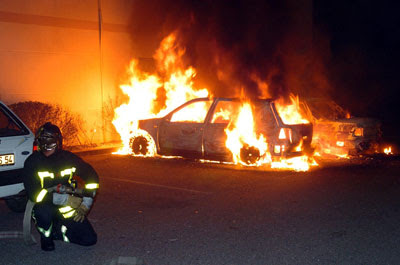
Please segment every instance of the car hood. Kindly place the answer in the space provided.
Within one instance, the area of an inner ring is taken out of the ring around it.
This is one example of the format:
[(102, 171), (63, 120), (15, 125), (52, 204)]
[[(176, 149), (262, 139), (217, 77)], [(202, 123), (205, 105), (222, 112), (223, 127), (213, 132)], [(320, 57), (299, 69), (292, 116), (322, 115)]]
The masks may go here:
[(354, 125), (358, 127), (365, 127), (378, 126), (382, 123), (378, 120), (373, 118), (361, 117), (353, 117), (351, 118), (342, 119), (332, 120), (320, 120), (316, 122), (319, 123), (333, 123)]

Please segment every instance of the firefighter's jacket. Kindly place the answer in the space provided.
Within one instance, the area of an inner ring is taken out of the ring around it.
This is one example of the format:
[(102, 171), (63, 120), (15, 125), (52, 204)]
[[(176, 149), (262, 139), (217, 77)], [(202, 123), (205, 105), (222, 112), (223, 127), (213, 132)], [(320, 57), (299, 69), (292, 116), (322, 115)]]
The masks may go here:
[(85, 182), (83, 188), (90, 190), (97, 189), (99, 185), (99, 180), (96, 172), (93, 167), (71, 152), (64, 150), (58, 150), (57, 152), (47, 157), (40, 152), (36, 151), (26, 159), (23, 172), (24, 184), (29, 199), (36, 203), (52, 203), (52, 192), (49, 192), (51, 189), (59, 184), (64, 185), (71, 185), (72, 176), (77, 176)]

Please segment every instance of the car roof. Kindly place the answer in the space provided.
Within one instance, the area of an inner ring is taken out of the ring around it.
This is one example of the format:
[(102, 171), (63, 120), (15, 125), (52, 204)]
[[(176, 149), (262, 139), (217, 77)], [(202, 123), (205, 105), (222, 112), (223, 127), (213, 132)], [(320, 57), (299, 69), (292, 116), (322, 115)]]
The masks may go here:
[[(245, 101), (248, 99), (245, 99), (237, 97), (204, 97), (200, 98), (195, 98), (188, 101), (187, 102), (193, 101), (208, 100), (217, 100), (234, 101)], [(252, 101), (262, 101), (273, 102), (274, 100), (275, 99), (267, 98), (255, 98), (251, 99), (248, 100)]]

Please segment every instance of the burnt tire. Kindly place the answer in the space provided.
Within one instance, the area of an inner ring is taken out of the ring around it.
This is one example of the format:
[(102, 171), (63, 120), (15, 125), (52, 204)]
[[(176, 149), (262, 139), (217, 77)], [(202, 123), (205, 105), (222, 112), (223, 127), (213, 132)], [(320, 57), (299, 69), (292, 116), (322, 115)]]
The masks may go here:
[(139, 136), (132, 138), (130, 141), (130, 145), (133, 153), (137, 155), (146, 155), (148, 152), (149, 143), (147, 139), (145, 137), (141, 136)]
[(5, 198), (5, 202), (7, 206), (10, 210), (14, 212), (21, 213), (25, 211), (25, 209), (28, 199), (26, 194), (24, 191), (19, 194), (15, 196)]
[(260, 159), (260, 150), (253, 146), (243, 146), (240, 151), (240, 159), (245, 163), (249, 165), (254, 164)]

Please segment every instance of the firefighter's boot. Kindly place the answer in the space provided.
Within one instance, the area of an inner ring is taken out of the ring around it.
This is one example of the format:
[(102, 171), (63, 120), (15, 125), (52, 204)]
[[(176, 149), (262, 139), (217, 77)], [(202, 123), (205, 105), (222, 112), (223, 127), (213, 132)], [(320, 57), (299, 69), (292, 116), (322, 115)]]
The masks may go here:
[(42, 250), (47, 251), (52, 251), (56, 248), (55, 247), (52, 236), (52, 227), (53, 225), (51, 223), (50, 228), (47, 229), (47, 230), (38, 226), (37, 227), (41, 237), (41, 246)]
[(51, 251), (55, 250), (55, 246), (53, 240), (51, 236), (49, 237), (45, 237), (42, 233), (41, 236), (41, 249), (45, 251)]

